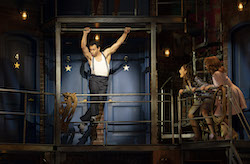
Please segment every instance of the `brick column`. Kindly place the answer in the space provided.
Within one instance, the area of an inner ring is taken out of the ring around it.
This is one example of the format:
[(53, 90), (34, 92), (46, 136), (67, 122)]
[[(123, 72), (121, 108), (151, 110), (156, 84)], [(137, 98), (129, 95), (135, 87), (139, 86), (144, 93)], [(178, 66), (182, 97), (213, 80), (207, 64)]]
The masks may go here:
[[(104, 143), (104, 125), (103, 123), (99, 123), (97, 126), (96, 130), (97, 132), (97, 136), (96, 140), (92, 141), (92, 145), (103, 145)], [(96, 121), (104, 121), (104, 112), (103, 105), (100, 104), (99, 109), (100, 107), (99, 112), (99, 114), (96, 119)]]

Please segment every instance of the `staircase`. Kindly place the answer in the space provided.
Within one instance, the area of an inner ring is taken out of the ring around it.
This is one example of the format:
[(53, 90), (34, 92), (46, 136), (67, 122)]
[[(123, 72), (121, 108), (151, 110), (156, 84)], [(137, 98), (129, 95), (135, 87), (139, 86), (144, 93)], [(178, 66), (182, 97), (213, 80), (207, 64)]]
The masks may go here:
[[(232, 153), (234, 158), (233, 163), (236, 164), (250, 164), (250, 141), (236, 141), (233, 145), (235, 150), (237, 151)], [(240, 159), (241, 160), (237, 160), (237, 155)]]

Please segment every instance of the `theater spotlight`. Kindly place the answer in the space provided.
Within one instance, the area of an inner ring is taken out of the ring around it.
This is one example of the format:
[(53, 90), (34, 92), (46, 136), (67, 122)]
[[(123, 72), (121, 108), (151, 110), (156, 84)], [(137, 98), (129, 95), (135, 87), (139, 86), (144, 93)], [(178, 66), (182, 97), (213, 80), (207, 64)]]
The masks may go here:
[(98, 34), (96, 34), (94, 38), (95, 38), (95, 41), (99, 41), (100, 39), (100, 35)]
[(169, 57), (171, 52), (170, 51), (169, 47), (168, 49), (167, 47), (164, 51), (164, 55), (167, 57)]
[(243, 11), (243, 10), (248, 2), (247, 0), (238, 0), (237, 4), (238, 8), (239, 11)]
[(28, 15), (27, 11), (24, 10), (20, 12), (21, 16), (22, 16), (22, 20), (26, 21), (24, 20), (27, 20), (28, 16)]

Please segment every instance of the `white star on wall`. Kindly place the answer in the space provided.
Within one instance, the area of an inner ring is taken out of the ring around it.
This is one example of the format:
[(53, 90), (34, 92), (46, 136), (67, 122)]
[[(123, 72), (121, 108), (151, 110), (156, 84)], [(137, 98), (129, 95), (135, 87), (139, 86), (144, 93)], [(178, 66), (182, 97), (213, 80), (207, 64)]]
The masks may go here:
[(126, 65), (124, 66), (123, 67), (124, 71), (129, 71), (130, 66)]
[(72, 66), (68, 65), (66, 66), (65, 67), (66, 71), (69, 72), (71, 71)]

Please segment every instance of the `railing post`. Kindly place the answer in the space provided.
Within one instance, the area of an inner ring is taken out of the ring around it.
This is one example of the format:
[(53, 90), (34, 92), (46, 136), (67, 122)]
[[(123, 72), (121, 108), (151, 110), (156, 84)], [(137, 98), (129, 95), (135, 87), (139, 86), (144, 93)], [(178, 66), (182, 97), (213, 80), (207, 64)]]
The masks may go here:
[(232, 127), (232, 95), (231, 88), (227, 86), (227, 90), (228, 100), (228, 110), (229, 114), (228, 118), (229, 122), (229, 137), (232, 142), (232, 130), (233, 132)]
[(170, 90), (171, 96), (171, 124), (172, 128), (171, 126), (172, 132), (172, 144), (176, 143), (175, 142), (174, 133), (174, 101), (173, 94), (173, 90), (172, 89)]
[(157, 23), (153, 22), (151, 24), (151, 80), (151, 120), (152, 121), (151, 128), (151, 144), (157, 144), (158, 142), (158, 103), (158, 81), (157, 76), (156, 61), (156, 24)]
[(56, 53), (56, 107), (55, 111), (56, 119), (55, 135), (56, 139), (55, 138), (56, 143), (55, 143), (57, 146), (60, 145), (60, 141), (61, 129), (60, 122), (59, 111), (60, 107), (61, 89), (61, 23), (56, 22), (55, 31), (55, 35)]
[(178, 129), (179, 139), (179, 143), (182, 143), (181, 130), (181, 121), (182, 117), (181, 112), (181, 103), (180, 94), (177, 99), (178, 103)]
[(24, 100), (24, 124), (23, 128), (24, 126), (23, 131), (23, 144), (25, 144), (26, 140), (26, 124), (27, 110), (27, 93), (25, 93)]
[(163, 129), (164, 121), (163, 123), (164, 119), (164, 108), (165, 110), (164, 105), (164, 101), (163, 103), (164, 99), (164, 94), (163, 96), (164, 91), (162, 87), (161, 89), (161, 111), (160, 115), (161, 119), (160, 126), (161, 124), (160, 130), (161, 128), (161, 134), (160, 134), (162, 137), (163, 133)]

